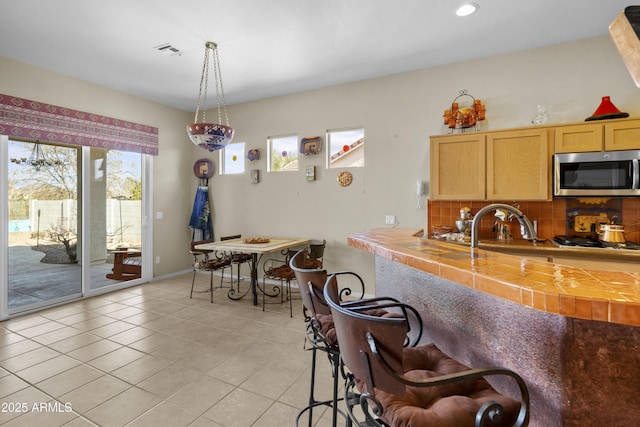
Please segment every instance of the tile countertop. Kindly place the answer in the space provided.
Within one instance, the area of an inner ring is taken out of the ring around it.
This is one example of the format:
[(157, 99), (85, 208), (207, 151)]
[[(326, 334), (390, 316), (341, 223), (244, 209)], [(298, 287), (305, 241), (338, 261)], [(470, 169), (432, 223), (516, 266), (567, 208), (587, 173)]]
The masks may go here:
[[(463, 245), (422, 238), (422, 230), (402, 228), (385, 228), (371, 230), (350, 235), (347, 243), (351, 246), (483, 292), (538, 310), (569, 317), (630, 325), (640, 326), (640, 273), (582, 269), (529, 258), (525, 250), (517, 255), (482, 249), (472, 249)], [(591, 254), (593, 249), (572, 249), (557, 248), (564, 252), (571, 251), (575, 254)], [(640, 258), (640, 251), (624, 251), (623, 256)], [(557, 250), (546, 242), (539, 249), (552, 251)]]
[[(569, 257), (586, 259), (618, 261), (635, 262), (640, 263), (640, 250), (630, 249), (623, 249), (595, 247), (559, 246), (547, 239), (540, 241), (534, 243), (530, 241), (518, 238), (506, 241), (485, 238), (479, 240), (479, 248), (511, 254), (523, 255), (528, 254), (535, 256)], [(442, 242), (470, 247), (470, 242), (462, 242), (439, 240)]]

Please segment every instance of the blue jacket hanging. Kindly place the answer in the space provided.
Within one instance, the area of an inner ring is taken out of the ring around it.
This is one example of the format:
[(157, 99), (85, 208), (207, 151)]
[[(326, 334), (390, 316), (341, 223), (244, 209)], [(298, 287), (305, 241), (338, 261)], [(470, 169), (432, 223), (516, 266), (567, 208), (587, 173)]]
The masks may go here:
[(204, 186), (198, 186), (195, 198), (192, 212), (189, 224), (189, 227), (193, 229), (197, 229), (202, 231), (202, 239), (205, 240), (213, 239), (213, 233), (211, 217), (211, 213), (209, 205), (208, 187)]

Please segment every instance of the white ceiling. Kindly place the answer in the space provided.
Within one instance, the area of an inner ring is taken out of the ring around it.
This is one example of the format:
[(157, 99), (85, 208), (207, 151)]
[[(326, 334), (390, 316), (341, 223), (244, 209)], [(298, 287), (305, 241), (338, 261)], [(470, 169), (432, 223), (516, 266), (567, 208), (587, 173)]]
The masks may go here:
[[(204, 56), (204, 44), (208, 39), (218, 44), (227, 105), (237, 103), (520, 50), (608, 34), (608, 25), (629, 3), (625, 0), (475, 0), (481, 7), (475, 15), (457, 18), (452, 10), (464, 0), (118, 0), (101, 1), (81, 0), (0, 0), (0, 55), (75, 77), (186, 111), (194, 111)], [(175, 56), (159, 53), (154, 47), (168, 42), (184, 53)], [(210, 86), (209, 107), (214, 102)]]

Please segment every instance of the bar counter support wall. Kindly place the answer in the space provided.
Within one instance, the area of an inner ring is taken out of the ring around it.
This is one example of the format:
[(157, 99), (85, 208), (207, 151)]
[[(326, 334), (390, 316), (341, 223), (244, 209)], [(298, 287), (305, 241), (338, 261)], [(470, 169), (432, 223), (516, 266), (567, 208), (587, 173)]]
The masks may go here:
[[(531, 393), (531, 427), (558, 427), (573, 426), (588, 427), (636, 425), (640, 419), (640, 406), (636, 403), (640, 392), (640, 327), (572, 318), (540, 311), (505, 300), (375, 255), (376, 296), (393, 296), (416, 307), (421, 313), (425, 326), (424, 342), (433, 342), (452, 357), (473, 367), (502, 366), (518, 372), (526, 381)], [(517, 393), (508, 383), (493, 382), (500, 392)]]

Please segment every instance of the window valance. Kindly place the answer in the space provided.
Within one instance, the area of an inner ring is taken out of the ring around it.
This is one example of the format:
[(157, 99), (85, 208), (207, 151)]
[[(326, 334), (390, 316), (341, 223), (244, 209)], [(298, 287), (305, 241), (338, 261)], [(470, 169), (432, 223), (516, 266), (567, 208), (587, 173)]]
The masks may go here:
[(27, 139), (56, 142), (66, 144), (135, 152), (158, 155), (158, 132), (157, 128), (149, 126), (34, 101), (8, 95), (0, 94), (0, 134)]

